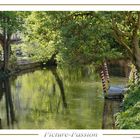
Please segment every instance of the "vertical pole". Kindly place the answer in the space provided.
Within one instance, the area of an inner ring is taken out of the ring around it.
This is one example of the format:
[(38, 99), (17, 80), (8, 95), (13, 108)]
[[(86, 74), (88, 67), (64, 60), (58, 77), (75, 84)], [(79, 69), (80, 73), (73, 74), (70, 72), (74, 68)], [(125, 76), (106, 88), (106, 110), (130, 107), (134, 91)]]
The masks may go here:
[(107, 93), (106, 84), (105, 78), (103, 70), (101, 72), (101, 77), (103, 90), (104, 94), (106, 94)]
[(105, 60), (104, 65), (105, 77), (107, 81), (107, 89), (109, 89), (110, 85), (110, 81), (108, 69), (106, 61)]

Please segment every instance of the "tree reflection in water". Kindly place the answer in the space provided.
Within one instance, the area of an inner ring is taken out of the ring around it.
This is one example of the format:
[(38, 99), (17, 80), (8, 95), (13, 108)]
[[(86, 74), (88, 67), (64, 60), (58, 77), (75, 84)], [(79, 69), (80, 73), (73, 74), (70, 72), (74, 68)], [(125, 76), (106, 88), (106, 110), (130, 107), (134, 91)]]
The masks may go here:
[(61, 80), (56, 70), (57, 69), (51, 69), (52, 73), (53, 74), (60, 89), (60, 91), (63, 103), (63, 107), (66, 108), (67, 108), (67, 104), (65, 94), (63, 81)]
[[(92, 68), (75, 68), (73, 69), (63, 68), (59, 68), (41, 69), (27, 73), (21, 74), (14, 77), (7, 78), (0, 81), (0, 128), (3, 129), (11, 128), (18, 129), (102, 129), (102, 118), (103, 108), (104, 98), (103, 100), (101, 81), (99, 80), (97, 75)], [(112, 124), (109, 127), (111, 128)]]
[[(7, 124), (8, 128), (14, 128), (15, 116), (13, 104), (11, 93), (11, 85), (9, 79), (10, 78), (4, 78), (6, 79), (1, 79), (0, 82), (0, 99), (1, 101), (4, 95), (5, 97), (5, 104), (6, 110)], [(2, 123), (3, 119), (1, 117), (0, 122), (0, 127), (2, 130)]]
[(115, 129), (116, 128), (115, 125), (115, 116), (114, 115), (118, 112), (120, 111), (120, 105), (122, 101), (121, 99), (115, 99), (117, 100), (113, 99), (112, 100), (108, 99), (105, 99), (104, 102), (103, 118), (102, 123), (102, 129)]
[[(55, 110), (58, 114), (60, 106), (62, 99), (62, 105), (65, 110), (67, 108), (67, 104), (66, 100), (64, 87), (63, 82), (59, 76), (55, 68), (48, 71), (52, 73), (52, 76), (50, 77), (49, 78), (50, 74), (49, 72), (47, 76), (46, 74), (47, 77), (50, 80), (45, 83), (44, 81), (39, 81), (41, 82), (36, 84), (40, 85), (35, 87), (40, 87), (35, 89), (41, 92), (39, 93), (37, 93), (40, 98), (41, 96), (40, 94), (43, 94), (42, 99), (43, 100), (39, 100), (43, 103), (42, 104), (46, 103), (46, 100), (48, 100), (49, 104), (46, 104), (46, 110), (45, 109), (45, 108), (38, 107), (31, 105), (27, 106), (30, 108), (23, 107), (20, 102), (21, 98), (20, 96), (21, 89), (23, 85), (22, 81), (18, 80), (17, 81), (15, 84), (16, 91), (16, 95), (13, 95), (15, 104), (16, 112), (17, 113), (23, 112), (20, 110), (30, 110), (29, 114), (32, 113), (46, 113), (46, 114), (50, 112), (54, 113)], [(14, 128), (14, 123), (16, 123), (17, 125), (19, 113), (15, 115), (12, 97), (11, 94), (11, 84), (9, 78), (5, 78), (0, 80), (0, 100), (4, 100), (5, 102), (5, 106), (7, 122), (7, 127), (5, 125), (4, 127), (9, 128)], [(27, 83), (30, 88), (33, 89), (34, 83), (30, 83), (30, 80), (34, 80), (27, 76), (26, 78), (28, 79), (28, 83)], [(58, 95), (56, 93), (56, 89), (58, 86), (60, 90), (61, 100), (60, 100)], [(0, 118), (0, 129), (2, 129), (3, 128), (2, 125), (5, 118)], [(53, 102), (55, 101), (54, 98), (56, 98), (57, 103)], [(27, 99), (27, 102), (24, 104), (29, 104)], [(49, 111), (47, 108), (48, 108), (47, 105), (49, 105)], [(29, 95), (29, 98), (33, 97), (32, 96)], [(37, 91), (34, 91), (36, 95)], [(44, 90), (48, 89), (48, 91), (46, 91)], [(49, 91), (50, 89), (51, 91), (50, 93)], [(47, 92), (47, 96), (45, 95)], [(40, 105), (39, 101), (38, 99), (38, 102)], [(54, 108), (55, 108), (57, 109), (54, 110)], [(36, 78), (34, 77), (32, 77), (32, 78)], [(50, 81), (51, 78), (52, 81)], [(37, 83), (36, 82), (36, 81), (33, 82)], [(57, 107), (54, 107), (55, 105)], [(16, 115), (16, 120), (15, 118)], [(41, 84), (42, 82), (42, 86)], [(32, 94), (34, 94), (33, 92)], [(49, 88), (46, 88), (47, 87)], [(46, 99), (47, 98), (49, 99)]]

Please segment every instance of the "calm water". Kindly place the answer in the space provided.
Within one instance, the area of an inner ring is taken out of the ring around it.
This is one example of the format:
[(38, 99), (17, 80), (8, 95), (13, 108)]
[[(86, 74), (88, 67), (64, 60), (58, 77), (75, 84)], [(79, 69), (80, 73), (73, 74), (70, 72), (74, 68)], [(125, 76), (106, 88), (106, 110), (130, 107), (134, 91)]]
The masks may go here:
[[(104, 105), (109, 102), (104, 102), (101, 83), (100, 78), (95, 73), (93, 68), (85, 67), (86, 68), (63, 69), (65, 68), (53, 69), (49, 69), (37, 70), (33, 72), (27, 73), (17, 76), (11, 77), (10, 79), (6, 79), (0, 80), (0, 128), (3, 129), (101, 129), (103, 121), (104, 115)], [(125, 83), (127, 79), (117, 78), (112, 78), (113, 84), (118, 84)], [(107, 128), (113, 128), (111, 120)], [(112, 117), (108, 116), (110, 121)]]

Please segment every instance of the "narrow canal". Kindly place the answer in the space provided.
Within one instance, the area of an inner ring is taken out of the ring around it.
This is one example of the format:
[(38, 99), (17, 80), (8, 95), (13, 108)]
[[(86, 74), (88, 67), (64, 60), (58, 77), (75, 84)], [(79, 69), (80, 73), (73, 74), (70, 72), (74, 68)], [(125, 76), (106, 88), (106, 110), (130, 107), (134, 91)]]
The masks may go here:
[[(101, 80), (98, 74), (94, 73), (94, 68), (90, 67), (86, 67), (82, 68), (73, 68), (69, 69), (63, 68), (54, 69), (56, 68), (46, 69), (41, 69), (0, 80), (0, 128), (3, 129), (103, 129), (115, 129), (114, 125), (113, 116), (118, 110), (119, 105), (119, 101), (105, 101), (103, 96), (102, 89)], [(111, 77), (112, 84), (126, 85), (127, 78), (117, 77)]]

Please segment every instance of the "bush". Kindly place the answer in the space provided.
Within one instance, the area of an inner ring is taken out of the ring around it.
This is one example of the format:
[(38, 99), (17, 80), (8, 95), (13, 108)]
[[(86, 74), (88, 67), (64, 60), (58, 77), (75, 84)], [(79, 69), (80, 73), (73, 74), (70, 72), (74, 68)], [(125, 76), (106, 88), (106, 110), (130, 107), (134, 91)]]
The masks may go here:
[(137, 84), (137, 86), (131, 87), (130, 89), (125, 96), (124, 102), (123, 105), (124, 103), (123, 108), (124, 111), (131, 107), (133, 107), (139, 100), (140, 102), (140, 88)]
[(138, 83), (137, 85), (135, 85), (131, 86), (131, 87), (127, 92), (125, 96), (123, 104), (123, 108), (122, 112), (117, 113), (116, 116), (116, 124), (117, 128), (122, 129), (140, 129), (140, 87)]
[(140, 129), (140, 102), (138, 102), (133, 106), (135, 107), (130, 107), (130, 108), (123, 112), (118, 113), (116, 116), (116, 126), (121, 129)]

